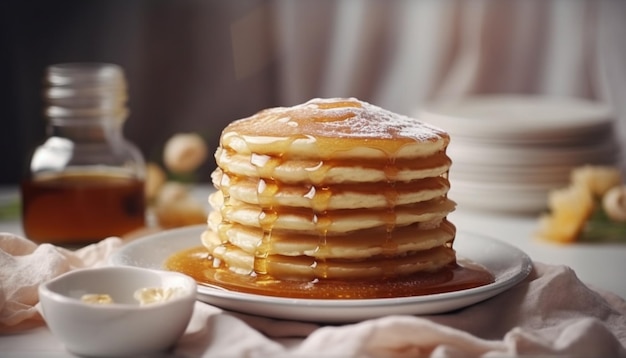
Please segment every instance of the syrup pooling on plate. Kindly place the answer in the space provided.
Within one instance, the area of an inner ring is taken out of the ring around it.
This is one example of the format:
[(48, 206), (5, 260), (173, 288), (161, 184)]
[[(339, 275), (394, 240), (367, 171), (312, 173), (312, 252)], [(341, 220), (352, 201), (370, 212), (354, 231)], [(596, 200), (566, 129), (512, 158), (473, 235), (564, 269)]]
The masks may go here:
[(296, 298), (323, 299), (361, 299), (407, 297), (427, 295), (465, 290), (486, 285), (494, 282), (493, 276), (483, 268), (469, 263), (459, 264), (455, 263), (447, 266), (443, 269), (432, 273), (420, 273), (394, 279), (380, 280), (347, 281), (333, 280), (300, 281), (294, 280), (276, 280), (271, 277), (262, 275), (239, 275), (226, 269), (213, 267), (210, 255), (206, 249), (200, 246), (175, 253), (166, 261), (166, 267), (171, 270), (184, 273), (195, 279), (199, 284), (241, 292), (269, 296)]
[[(412, 282), (420, 287), (437, 286), (437, 290), (448, 290), (439, 281), (456, 282), (457, 272), (469, 272), (457, 264), (453, 245), (456, 229), (446, 218), (456, 205), (446, 197), (449, 187), (447, 175), (451, 162), (446, 153), (449, 136), (442, 130), (355, 99), (316, 99), (295, 107), (267, 109), (247, 118), (233, 122), (223, 130), (216, 156), (218, 167), (211, 177), (217, 190), (209, 199), (212, 209), (208, 219), (208, 228), (201, 238), (210, 266), (198, 280), (218, 285), (229, 285), (249, 292), (257, 290), (252, 286), (274, 287), (277, 292), (296, 291), (291, 285), (311, 287), (308, 294), (319, 297), (330, 297), (332, 288), (351, 292), (340, 297), (370, 297), (374, 291), (360, 292), (362, 288), (374, 286), (386, 287), (392, 295), (404, 295), (392, 287)], [(422, 292), (414, 287), (410, 295)]]

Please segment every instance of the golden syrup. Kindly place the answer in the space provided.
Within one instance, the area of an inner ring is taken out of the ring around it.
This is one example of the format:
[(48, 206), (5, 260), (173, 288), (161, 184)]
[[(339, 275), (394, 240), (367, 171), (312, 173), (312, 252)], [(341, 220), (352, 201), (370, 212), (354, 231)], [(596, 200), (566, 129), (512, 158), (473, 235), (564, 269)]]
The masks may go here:
[(80, 244), (94, 242), (110, 236), (122, 236), (145, 225), (144, 181), (128, 177), (115, 175), (67, 172), (62, 174), (42, 176), (22, 183), (23, 226), (26, 236), (34, 241), (58, 244)]
[(312, 281), (277, 280), (267, 275), (243, 275), (234, 273), (220, 267), (215, 268), (210, 255), (204, 247), (197, 247), (174, 253), (165, 264), (167, 269), (183, 273), (192, 277), (200, 284), (213, 285), (233, 291), (270, 296), (297, 298), (336, 299), (364, 299), (418, 296), (457, 291), (483, 286), (494, 282), (494, 276), (484, 269), (474, 265), (453, 263), (436, 272), (430, 273), (420, 273), (392, 278), (369, 280), (353, 280), (349, 281), (316, 279)]

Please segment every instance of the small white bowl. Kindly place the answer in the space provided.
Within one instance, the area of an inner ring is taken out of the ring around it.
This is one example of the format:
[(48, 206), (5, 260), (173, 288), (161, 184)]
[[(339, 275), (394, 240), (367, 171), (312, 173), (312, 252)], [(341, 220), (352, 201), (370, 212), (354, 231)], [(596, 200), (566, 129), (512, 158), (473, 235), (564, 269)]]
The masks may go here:
[[(179, 273), (132, 267), (102, 267), (104, 268), (85, 269), (68, 272), (39, 286), (39, 297), (44, 318), (51, 332), (64, 343), (68, 351), (79, 355), (94, 356), (133, 356), (163, 351), (172, 346), (184, 332), (190, 320), (196, 298), (196, 283), (192, 278)], [(176, 288), (176, 295), (162, 302), (141, 305), (134, 296), (136, 291), (145, 288)], [(82, 298), (87, 294), (108, 294), (114, 303), (102, 304), (86, 303)]]

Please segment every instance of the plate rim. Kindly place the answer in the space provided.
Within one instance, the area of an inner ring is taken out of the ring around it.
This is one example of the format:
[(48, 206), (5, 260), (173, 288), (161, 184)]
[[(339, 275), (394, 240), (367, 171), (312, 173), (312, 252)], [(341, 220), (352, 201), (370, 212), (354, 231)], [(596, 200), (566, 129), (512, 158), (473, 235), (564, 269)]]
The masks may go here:
[[(504, 275), (497, 276), (494, 272), (495, 281), (488, 285), (457, 291), (415, 296), (365, 299), (332, 299), (294, 298), (263, 295), (218, 289), (198, 284), (198, 300), (219, 306), (214, 300), (235, 300), (243, 303), (275, 307), (293, 306), (311, 308), (318, 310), (333, 309), (345, 309), (360, 310), (370, 308), (379, 308), (412, 306), (433, 304), (439, 302), (452, 302), (468, 296), (476, 297), (468, 304), (449, 304), (451, 308), (443, 310), (433, 310), (433, 313), (441, 313), (475, 304), (503, 292), (521, 282), (529, 275), (533, 268), (532, 261), (528, 255), (517, 247), (504, 241), (465, 230), (458, 230), (457, 237), (469, 236), (500, 249), (507, 250), (509, 254), (517, 257), (519, 261), (508, 267)], [(208, 228), (204, 224), (184, 227), (166, 230), (137, 238), (123, 246), (109, 257), (108, 263), (115, 266), (138, 266), (128, 262), (128, 252), (136, 248), (164, 238), (198, 232), (198, 245), (200, 245), (199, 234)], [(263, 315), (244, 309), (236, 310), (231, 307), (220, 307), (224, 309), (259, 315)], [(301, 317), (294, 317), (298, 319), (310, 321), (307, 317), (312, 314), (306, 313)], [(455, 249), (465, 247), (456, 240)], [(164, 258), (158, 267), (150, 267), (163, 270)], [(341, 322), (346, 321), (337, 316), (332, 321)], [(275, 313), (270, 317), (281, 318), (287, 317), (277, 317)], [(181, 246), (181, 250), (189, 246)], [(460, 260), (464, 259), (461, 253)]]

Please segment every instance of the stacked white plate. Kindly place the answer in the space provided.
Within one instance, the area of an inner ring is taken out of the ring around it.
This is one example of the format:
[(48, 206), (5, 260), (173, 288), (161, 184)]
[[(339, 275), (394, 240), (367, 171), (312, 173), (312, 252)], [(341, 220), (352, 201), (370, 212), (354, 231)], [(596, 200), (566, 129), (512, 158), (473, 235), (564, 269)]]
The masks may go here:
[(613, 132), (614, 118), (610, 108), (601, 104), (577, 99), (511, 95), (471, 96), (460, 100), (433, 103), (424, 107), (418, 115), (420, 119), (446, 130), (452, 138), (447, 152), (453, 162), (450, 172), (451, 191), (448, 196), (458, 203), (459, 207), (495, 211), (536, 213), (546, 208), (548, 191), (569, 185), (572, 168), (584, 165), (616, 165), (619, 161), (619, 147)]

